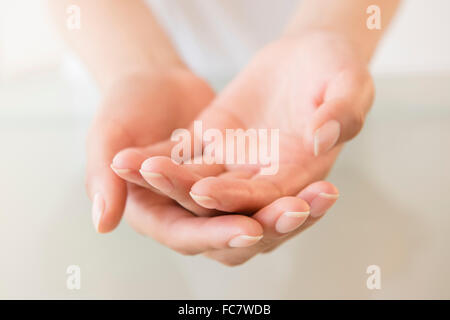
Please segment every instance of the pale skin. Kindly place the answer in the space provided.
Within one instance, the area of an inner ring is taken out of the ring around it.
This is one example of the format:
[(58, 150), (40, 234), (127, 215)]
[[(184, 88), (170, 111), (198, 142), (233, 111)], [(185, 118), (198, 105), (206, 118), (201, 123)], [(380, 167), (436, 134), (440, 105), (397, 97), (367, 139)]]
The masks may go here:
[[(69, 44), (82, 58), (97, 80), (103, 95), (103, 100), (89, 133), (88, 146), (87, 191), (94, 203), (94, 222), (99, 232), (109, 232), (115, 228), (123, 215), (136, 230), (183, 254), (202, 254), (228, 265), (241, 264), (257, 254), (269, 251), (313, 224), (334, 204), (339, 194), (336, 187), (322, 180), (330, 170), (343, 144), (359, 132), (372, 103), (374, 91), (368, 65), (378, 42), (397, 8), (399, 1), (304, 0), (283, 35), (256, 54), (248, 66), (217, 96), (207, 83), (188, 70), (145, 4), (138, 0), (97, 1), (81, 0), (77, 2), (83, 13), (83, 28), (77, 32), (67, 32), (63, 25), (64, 11), (70, 1), (50, 1), (54, 13)], [(218, 128), (280, 128), (280, 169), (276, 175), (262, 176), (254, 169), (217, 165), (176, 165), (169, 159), (172, 142), (167, 141), (174, 129), (190, 126), (195, 119), (203, 120), (204, 126)], [(382, 30), (368, 30), (366, 26), (366, 7), (377, 4), (382, 11)]]

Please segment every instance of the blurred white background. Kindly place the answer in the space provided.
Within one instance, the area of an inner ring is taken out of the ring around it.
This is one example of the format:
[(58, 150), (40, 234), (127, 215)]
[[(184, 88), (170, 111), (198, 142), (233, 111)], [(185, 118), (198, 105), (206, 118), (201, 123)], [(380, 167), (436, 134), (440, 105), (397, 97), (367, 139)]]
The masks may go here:
[[(91, 223), (90, 203), (84, 192), (84, 139), (90, 119), (89, 115), (74, 116), (72, 106), (93, 112), (95, 101), (87, 90), (71, 90), (59, 73), (66, 52), (51, 28), (48, 17), (40, 0), (0, 0), (0, 143), (2, 153), (0, 167), (0, 298), (244, 298), (267, 299), (290, 298), (450, 298), (450, 199), (448, 195), (450, 188), (450, 39), (450, 0), (405, 0), (402, 9), (383, 42), (373, 64), (378, 96), (363, 133), (345, 148), (329, 179), (340, 188), (341, 199), (320, 224), (271, 254), (258, 257), (241, 267), (230, 269), (200, 257), (183, 257), (135, 233), (124, 223), (110, 235), (97, 235)], [(80, 265), (82, 274), (82, 287), (79, 292), (66, 289), (66, 267), (72, 264)], [(372, 264), (380, 265), (382, 272), (382, 291), (366, 289), (366, 267)]]
[(43, 5), (46, 2), (39, 0), (20, 0), (14, 1), (2, 0), (0, 3), (1, 33), (0, 37), (1, 49), (1, 65), (0, 72), (4, 79), (14, 78), (29, 72), (37, 72), (58, 66), (63, 52), (63, 48), (59, 39), (52, 28), (48, 14)]
[[(450, 71), (450, 43), (447, 38), (441, 36), (442, 32), (450, 30), (450, 20), (447, 15), (450, 10), (450, 1), (444, 0), (404, 0), (401, 11), (391, 28), (373, 63), (373, 70), (375, 74), (380, 74), (404, 72), (443, 71)], [(0, 4), (1, 30), (1, 63), (0, 74), (5, 79), (17, 77), (26, 72), (34, 72), (50, 68), (54, 68), (60, 64), (63, 53), (63, 46), (48, 22), (49, 18), (42, 4), (43, 0), (2, 0)]]

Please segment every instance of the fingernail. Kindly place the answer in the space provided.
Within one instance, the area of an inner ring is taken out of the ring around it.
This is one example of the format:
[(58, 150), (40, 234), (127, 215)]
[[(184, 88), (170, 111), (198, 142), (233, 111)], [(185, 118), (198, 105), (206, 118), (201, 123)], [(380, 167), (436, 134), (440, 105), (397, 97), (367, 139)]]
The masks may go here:
[(201, 206), (205, 208), (212, 209), (216, 209), (218, 206), (218, 202), (214, 199), (208, 196), (197, 195), (191, 192), (189, 192), (189, 193), (193, 200)]
[(248, 247), (253, 245), (257, 243), (263, 236), (257, 236), (239, 235), (241, 236), (237, 236), (230, 240), (228, 244), (231, 247)]
[(330, 120), (321, 127), (315, 131), (314, 136), (314, 155), (317, 156), (326, 152), (330, 150), (335, 145), (338, 140), (340, 135), (341, 127), (339, 122), (335, 120)]
[(143, 176), (148, 183), (157, 189), (167, 193), (172, 191), (174, 187), (167, 177), (159, 173), (140, 170), (141, 175)]
[(113, 171), (119, 175), (129, 174), (132, 170), (130, 169), (116, 168), (112, 163), (110, 166)]
[(314, 218), (318, 218), (324, 215), (331, 206), (330, 201), (325, 201), (324, 203), (323, 199), (331, 200), (335, 200), (339, 198), (339, 194), (319, 193), (317, 197), (312, 201), (311, 206), (311, 211), (310, 215)]
[(319, 196), (323, 198), (330, 199), (337, 199), (339, 198), (339, 194), (333, 194), (323, 193), (319, 193)]
[(309, 215), (309, 212), (285, 212), (279, 217), (275, 227), (276, 231), (280, 233), (287, 233), (292, 231), (296, 229), (302, 225), (306, 220)]
[(93, 223), (97, 232), (99, 232), (99, 225), (103, 214), (105, 209), (105, 203), (103, 197), (99, 194), (101, 193), (96, 193), (94, 196), (92, 208), (92, 215)]

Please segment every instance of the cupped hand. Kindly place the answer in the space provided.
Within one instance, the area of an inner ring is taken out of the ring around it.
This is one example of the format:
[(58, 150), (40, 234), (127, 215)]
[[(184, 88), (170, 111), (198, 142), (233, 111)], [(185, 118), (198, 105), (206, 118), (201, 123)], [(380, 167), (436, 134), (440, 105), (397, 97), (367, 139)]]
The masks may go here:
[[(184, 126), (191, 121), (210, 103), (214, 96), (214, 92), (205, 82), (188, 71), (183, 69), (150, 73), (134, 73), (126, 76), (106, 90), (104, 97), (88, 135), (87, 144), (87, 187), (88, 193), (93, 202), (93, 220), (98, 232), (108, 232), (115, 228), (122, 216), (125, 205), (127, 194), (126, 182), (117, 176), (110, 167), (114, 156), (121, 150), (128, 148), (144, 147), (168, 138), (174, 129)], [(133, 182), (133, 172), (128, 172), (129, 177)]]
[[(213, 97), (213, 92), (204, 82), (188, 74), (183, 73), (156, 77), (145, 75), (133, 75), (119, 83), (106, 96), (92, 127), (88, 139), (88, 172), (87, 187), (90, 195), (94, 198), (94, 222), (99, 232), (106, 232), (112, 230), (120, 220), (123, 210), (130, 224), (138, 231), (183, 254), (204, 254), (227, 265), (241, 264), (258, 253), (268, 251), (314, 223), (324, 212), (330, 208), (336, 199), (338, 192), (334, 186), (325, 182), (317, 182), (307, 187), (296, 197), (284, 197), (260, 210), (251, 217), (237, 214), (212, 217), (199, 217), (184, 209), (169, 197), (155, 193), (138, 172), (123, 167), (140, 159), (142, 154), (152, 150), (155, 154), (167, 152), (162, 144), (154, 144), (161, 140), (168, 137), (175, 128), (186, 126)], [(127, 158), (115, 157), (115, 167), (110, 168), (111, 160), (119, 150)], [(126, 175), (135, 183), (127, 183), (116, 175)], [(100, 219), (95, 216), (97, 208), (101, 211)]]
[[(272, 175), (262, 175), (254, 166), (224, 165), (175, 165), (168, 156), (173, 142), (167, 141), (157, 146), (165, 150), (154, 158), (156, 146), (117, 154), (115, 161), (124, 163), (131, 172), (141, 171), (141, 177), (136, 177), (141, 185), (148, 184), (175, 200), (184, 207), (199, 215), (215, 215), (227, 212), (253, 213), (282, 197), (295, 195), (312, 182), (322, 180), (331, 168), (344, 142), (354, 137), (360, 130), (372, 103), (374, 91), (373, 84), (365, 62), (349, 42), (337, 35), (319, 31), (300, 37), (286, 37), (269, 45), (259, 52), (251, 62), (196, 119), (201, 120), (204, 129), (215, 128), (225, 133), (226, 129), (279, 129), (279, 150), (278, 171)], [(132, 183), (133, 178), (125, 172), (122, 177)]]

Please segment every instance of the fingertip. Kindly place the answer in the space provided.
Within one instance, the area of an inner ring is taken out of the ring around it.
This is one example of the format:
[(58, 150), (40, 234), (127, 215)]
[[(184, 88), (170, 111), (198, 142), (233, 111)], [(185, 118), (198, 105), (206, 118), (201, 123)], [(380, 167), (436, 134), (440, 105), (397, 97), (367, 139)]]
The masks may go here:
[(319, 196), (325, 199), (337, 200), (339, 198), (339, 194), (335, 194), (323, 192), (322, 192), (318, 194), (320, 195)]
[(341, 135), (341, 125), (338, 121), (334, 120), (328, 120), (318, 128), (314, 132), (312, 144), (313, 149), (313, 153), (316, 157), (327, 152), (333, 148), (337, 143)]
[(162, 173), (159, 171), (162, 171), (168, 164), (169, 166), (174, 165), (175, 165), (174, 161), (173, 163), (170, 158), (163, 156), (155, 156), (148, 158), (143, 161), (140, 166), (140, 171)]
[(224, 235), (216, 246), (218, 248), (225, 248), (229, 247), (236, 248), (248, 247), (252, 246), (261, 240), (263, 236), (264, 229), (259, 222), (254, 219), (241, 215), (225, 215), (213, 218), (211, 222), (215, 225), (216, 235), (218, 230), (222, 229), (221, 233)]
[(217, 200), (213, 198), (208, 196), (204, 196), (198, 195), (190, 191), (189, 194), (190, 196), (194, 201), (196, 203), (200, 206), (209, 209), (215, 209), (219, 206)]
[(311, 184), (302, 190), (297, 196), (310, 203), (313, 199), (315, 197), (322, 193), (333, 196), (339, 195), (339, 191), (338, 188), (331, 183), (326, 181), (319, 181)]
[(184, 219), (174, 221), (168, 229), (171, 233), (165, 233), (159, 240), (178, 252), (195, 254), (208, 252), (223, 249), (241, 247), (248, 247), (257, 243), (263, 237), (263, 228), (257, 221), (248, 217), (240, 215), (222, 215), (224, 216), (207, 217), (195, 217), (189, 216)]
[(90, 186), (92, 203), (92, 211), (91, 209), (93, 223), (97, 232), (102, 233), (106, 233), (110, 232), (116, 228), (120, 221), (125, 208), (126, 198), (126, 183), (121, 178), (117, 177), (113, 171), (108, 167), (109, 171), (105, 170), (93, 178)]
[(307, 153), (316, 157), (317, 155), (317, 146), (315, 145), (316, 141), (315, 137), (315, 133), (317, 129), (316, 125), (314, 125), (314, 121), (310, 121), (312, 122), (307, 125), (304, 135), (303, 139), (304, 143), (304, 147)]
[(277, 200), (273, 203), (273, 207), (281, 211), (288, 209), (291, 209), (302, 212), (309, 212), (310, 208), (310, 205), (304, 200), (300, 198), (296, 197), (291, 197), (287, 196), (289, 197), (284, 197)]
[(286, 234), (293, 231), (297, 229), (304, 224), (310, 215), (309, 211), (305, 212), (299, 211), (286, 211), (279, 217), (276, 223), (275, 228), (276, 231), (281, 234)]
[(237, 195), (243, 196), (244, 194), (248, 193), (243, 187), (240, 179), (234, 179), (214, 177), (205, 177), (194, 183), (191, 188), (190, 195), (197, 204), (203, 207), (228, 212), (233, 212), (248, 213), (248, 210), (242, 204), (242, 200)]
[(219, 178), (215, 177), (206, 177), (201, 179), (194, 184), (191, 189), (191, 192), (197, 195), (201, 195), (203, 196), (207, 194), (215, 185)]
[(122, 178), (126, 178), (129, 174), (133, 172), (133, 170), (128, 168), (120, 168), (116, 167), (113, 163), (110, 166), (110, 167), (113, 171), (116, 174), (120, 177)]
[(324, 215), (335, 203), (339, 197), (339, 191), (337, 187), (330, 183), (325, 181), (320, 181), (310, 185), (298, 194), (297, 197), (301, 198), (308, 202), (311, 208), (310, 213), (311, 217), (318, 218)]
[(216, 209), (221, 211), (230, 212), (251, 213), (265, 206), (269, 203), (280, 197), (280, 190), (276, 187), (274, 183), (265, 179), (245, 179), (233, 178), (211, 177), (207, 177), (200, 180), (193, 185), (191, 189), (192, 194), (199, 196), (206, 196), (215, 200)]
[(310, 205), (303, 199), (296, 197), (285, 197), (278, 199), (257, 212), (253, 217), (255, 219), (264, 227), (264, 232), (271, 237), (279, 237), (279, 236), (294, 230), (304, 223), (310, 214)]
[(241, 248), (253, 246), (263, 238), (263, 235), (257, 236), (251, 236), (247, 235), (243, 234), (245, 235), (240, 235), (236, 236), (230, 240), (229, 239), (228, 245), (229, 247), (236, 248)]
[(95, 228), (98, 233), (101, 220), (105, 210), (105, 202), (103, 197), (100, 192), (97, 192), (94, 196), (92, 203), (92, 211), (91, 211), (93, 223)]
[(145, 157), (138, 149), (134, 148), (129, 148), (120, 151), (113, 157), (112, 164), (113, 168), (120, 170), (126, 170), (124, 169), (133, 170), (138, 170), (141, 166), (142, 161), (144, 161)]

